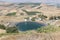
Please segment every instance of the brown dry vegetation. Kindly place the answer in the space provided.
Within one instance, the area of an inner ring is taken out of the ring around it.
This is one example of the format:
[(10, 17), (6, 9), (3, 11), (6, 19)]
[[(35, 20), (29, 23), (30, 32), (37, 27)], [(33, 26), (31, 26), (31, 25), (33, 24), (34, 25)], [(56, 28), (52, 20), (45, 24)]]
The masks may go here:
[(20, 34), (14, 35), (4, 36), (0, 38), (0, 40), (60, 40), (60, 32), (55, 32), (57, 33), (38, 33), (26, 34)]

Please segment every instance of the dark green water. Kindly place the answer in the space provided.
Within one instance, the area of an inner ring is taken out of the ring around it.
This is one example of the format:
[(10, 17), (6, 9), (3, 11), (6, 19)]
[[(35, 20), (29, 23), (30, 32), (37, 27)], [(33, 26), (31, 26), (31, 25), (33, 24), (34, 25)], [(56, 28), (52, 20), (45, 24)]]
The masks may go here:
[(36, 30), (36, 29), (41, 27), (46, 25), (42, 23), (32, 22), (28, 21), (30, 22), (21, 22), (16, 25), (18, 29), (18, 30), (23, 31), (32, 30)]

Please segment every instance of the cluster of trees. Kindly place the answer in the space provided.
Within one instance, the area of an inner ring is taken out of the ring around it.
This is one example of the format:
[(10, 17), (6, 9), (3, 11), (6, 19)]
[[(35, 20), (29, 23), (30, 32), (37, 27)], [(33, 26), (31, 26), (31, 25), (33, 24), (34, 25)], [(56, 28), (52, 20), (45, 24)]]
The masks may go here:
[(50, 20), (55, 20), (60, 19), (60, 16), (53, 16), (48, 19)]
[[(52, 16), (48, 19), (51, 20), (56, 20), (60, 19), (60, 16)], [(41, 18), (41, 20), (48, 18), (47, 16), (43, 15), (39, 15), (37, 16)]]
[(9, 13), (5, 16), (15, 16), (16, 14), (16, 12), (11, 12), (13, 13)]
[(44, 15), (38, 15), (39, 18), (41, 18), (41, 20), (46, 19), (48, 17)]
[(15, 27), (5, 27), (5, 26), (0, 24), (0, 29), (2, 29), (6, 30), (7, 33), (18, 33), (19, 32), (17, 28)]
[(5, 26), (0, 24), (0, 29), (4, 29), (5, 31), (6, 27)]
[(36, 17), (32, 17), (31, 19), (28, 17), (24, 19), (30, 20), (29, 19), (32, 21), (36, 21), (34, 20), (40, 18), (42, 19), (40, 20), (44, 20), (48, 17), (44, 15), (38, 15), (38, 18)]
[(8, 27), (6, 30), (7, 33), (18, 33), (19, 32), (17, 28), (15, 27)]

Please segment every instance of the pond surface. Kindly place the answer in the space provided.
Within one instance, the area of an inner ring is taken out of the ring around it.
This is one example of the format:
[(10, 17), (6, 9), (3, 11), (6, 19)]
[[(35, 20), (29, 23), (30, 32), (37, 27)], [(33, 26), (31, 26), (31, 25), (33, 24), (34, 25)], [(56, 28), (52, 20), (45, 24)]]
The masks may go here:
[(45, 24), (36, 22), (26, 21), (28, 22), (21, 22), (16, 25), (18, 29), (18, 30), (23, 31), (32, 30), (36, 30), (36, 29), (41, 27), (44, 26), (45, 26)]

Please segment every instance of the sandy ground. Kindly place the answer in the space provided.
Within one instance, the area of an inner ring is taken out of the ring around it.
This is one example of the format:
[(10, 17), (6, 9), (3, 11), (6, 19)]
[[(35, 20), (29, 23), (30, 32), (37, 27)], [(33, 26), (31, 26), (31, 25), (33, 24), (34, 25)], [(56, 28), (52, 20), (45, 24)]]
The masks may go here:
[(0, 40), (60, 40), (60, 32), (55, 32), (57, 33), (38, 33), (26, 34), (20, 34), (16, 35), (4, 36), (0, 38)]

